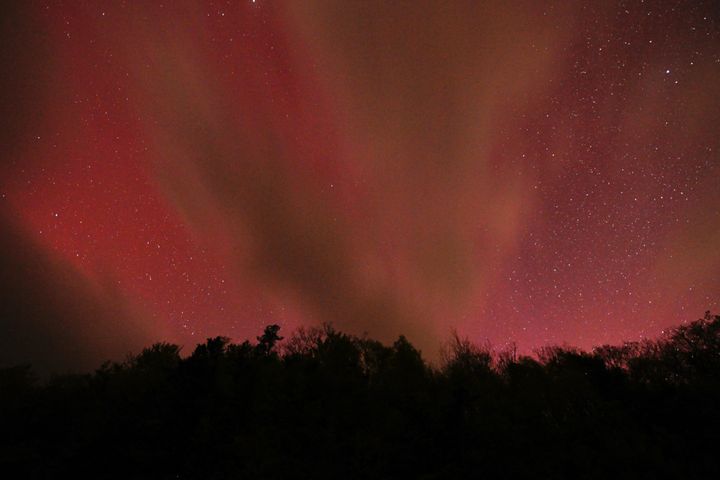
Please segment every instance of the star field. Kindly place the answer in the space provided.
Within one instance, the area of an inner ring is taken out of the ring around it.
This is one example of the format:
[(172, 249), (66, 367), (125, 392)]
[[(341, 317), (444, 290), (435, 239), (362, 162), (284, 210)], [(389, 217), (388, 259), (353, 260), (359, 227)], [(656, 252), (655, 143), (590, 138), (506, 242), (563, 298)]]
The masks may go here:
[[(719, 306), (720, 276), (720, 32), (717, 6), (710, 2), (526, 2), (477, 5), (473, 2), (252, 2), (32, 2), (19, 13), (28, 29), (9, 30), (23, 50), (11, 50), (20, 75), (28, 81), (7, 89), (16, 118), (0, 180), (2, 210), (15, 219), (26, 242), (72, 270), (102, 298), (120, 298), (141, 322), (124, 332), (140, 344), (153, 337), (187, 344), (216, 334), (250, 339), (268, 323), (290, 328), (330, 320), (343, 329), (389, 339), (404, 332), (430, 356), (454, 328), (474, 340), (503, 345), (514, 340), (525, 351), (550, 343), (569, 343), (583, 347), (649, 337)], [(65, 316), (62, 329), (83, 329), (91, 320)]]

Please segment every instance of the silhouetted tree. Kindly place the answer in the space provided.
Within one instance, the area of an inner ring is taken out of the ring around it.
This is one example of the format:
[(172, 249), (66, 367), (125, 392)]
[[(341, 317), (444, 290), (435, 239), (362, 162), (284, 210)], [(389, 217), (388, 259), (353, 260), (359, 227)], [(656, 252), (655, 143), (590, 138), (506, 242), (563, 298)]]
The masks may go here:
[(274, 351), (273, 350), (277, 342), (284, 338), (277, 335), (280, 329), (279, 325), (274, 324), (272, 325), (266, 326), (264, 332), (262, 336), (257, 337), (258, 342), (257, 347), (258, 351), (262, 354), (267, 355)]
[(499, 353), (454, 335), (446, 350), (442, 364), (430, 365), (403, 335), (390, 345), (337, 331), (332, 325), (297, 330), (279, 349), (280, 326), (270, 324), (255, 342), (231, 343), (227, 337), (209, 338), (183, 359), (180, 346), (159, 342), (122, 362), (107, 362), (91, 374), (57, 375), (39, 382), (27, 366), (0, 369), (0, 469), (6, 476), (34, 478), (268, 478), (471, 478), (477, 476), (519, 478), (719, 478), (720, 469), (716, 448), (720, 440), (720, 317), (708, 313), (701, 319), (668, 331), (657, 340), (602, 346), (588, 352), (566, 346), (541, 348), (534, 356), (521, 355), (512, 347)]

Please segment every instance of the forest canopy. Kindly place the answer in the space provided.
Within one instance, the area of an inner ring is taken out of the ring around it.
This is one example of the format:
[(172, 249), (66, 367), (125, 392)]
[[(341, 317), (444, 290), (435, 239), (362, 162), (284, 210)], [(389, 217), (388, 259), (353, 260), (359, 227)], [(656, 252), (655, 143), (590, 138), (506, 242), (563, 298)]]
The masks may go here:
[(107, 362), (91, 374), (57, 375), (39, 382), (28, 365), (0, 369), (0, 469), (36, 478), (254, 478), (465, 478), (469, 476), (559, 478), (712, 478), (720, 472), (716, 447), (720, 438), (720, 316), (707, 312), (703, 318), (675, 329), (658, 339), (599, 347), (589, 352), (567, 347), (547, 347), (528, 357), (511, 350), (497, 352), (456, 336), (450, 342), (440, 365), (430, 365), (407, 339), (401, 336), (391, 345), (337, 331), (330, 325), (299, 330), (284, 340), (277, 325), (268, 326), (255, 342), (232, 343), (225, 337), (210, 338), (184, 358), (178, 345), (159, 342), (122, 362)]

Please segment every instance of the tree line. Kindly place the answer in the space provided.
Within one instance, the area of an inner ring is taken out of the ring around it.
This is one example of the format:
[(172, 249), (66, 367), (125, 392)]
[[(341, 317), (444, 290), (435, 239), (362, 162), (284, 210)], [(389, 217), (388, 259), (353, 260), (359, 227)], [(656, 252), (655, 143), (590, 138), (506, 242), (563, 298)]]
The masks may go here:
[(672, 330), (658, 339), (596, 348), (589, 352), (567, 347), (545, 347), (529, 357), (510, 350), (496, 352), (455, 336), (439, 365), (430, 365), (404, 336), (390, 345), (337, 331), (331, 325), (299, 330), (284, 340), (277, 325), (268, 326), (255, 342), (231, 343), (227, 337), (213, 337), (182, 358), (179, 345), (157, 343), (122, 362), (108, 362), (90, 374), (57, 375), (40, 383), (28, 365), (0, 369), (0, 470), (31, 478), (215, 479), (236, 478), (282, 479), (363, 478), (385, 479), (508, 478), (720, 478), (720, 316), (707, 313), (703, 318)]

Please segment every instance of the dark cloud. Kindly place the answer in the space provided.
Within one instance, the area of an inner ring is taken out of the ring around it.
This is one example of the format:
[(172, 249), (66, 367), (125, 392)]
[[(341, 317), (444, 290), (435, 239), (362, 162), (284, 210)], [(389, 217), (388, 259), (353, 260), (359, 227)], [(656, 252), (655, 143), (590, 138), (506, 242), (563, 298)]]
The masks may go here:
[(18, 221), (5, 211), (0, 211), (0, 359), (0, 365), (30, 363), (40, 372), (91, 369), (108, 359), (118, 360), (161, 338), (153, 337), (148, 331), (149, 323), (142, 311), (133, 307), (110, 279), (93, 282), (72, 266), (33, 241), (33, 236), (23, 229)]
[[(10, 207), (4, 191), (0, 202), (0, 366), (19, 363), (30, 363), (40, 372), (95, 368), (105, 359), (121, 359), (132, 350), (136, 350), (154, 339), (147, 332), (144, 313), (131, 306), (110, 278), (94, 282), (37, 240), (36, 232), (29, 231), (21, 216)], [(17, 171), (33, 168), (41, 160), (25, 154), (35, 135), (47, 120), (48, 97), (62, 95), (62, 86), (58, 82), (47, 33), (35, 10), (25, 2), (3, 2), (0, 6), (0, 79), (0, 141), (3, 163), (0, 167), (0, 186), (4, 187)]]

